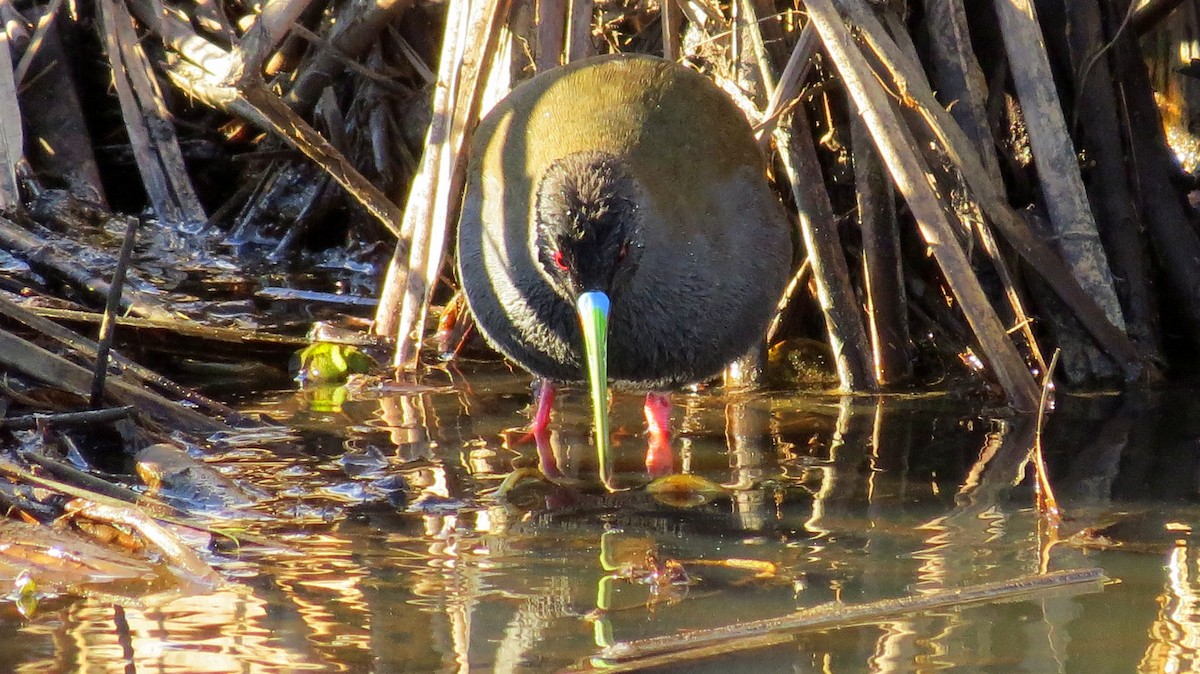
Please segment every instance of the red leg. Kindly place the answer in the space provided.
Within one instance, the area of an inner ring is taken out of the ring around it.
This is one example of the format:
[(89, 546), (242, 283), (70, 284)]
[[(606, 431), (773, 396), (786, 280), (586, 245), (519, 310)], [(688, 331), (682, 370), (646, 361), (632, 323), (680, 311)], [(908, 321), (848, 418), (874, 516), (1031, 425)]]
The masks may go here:
[(548, 430), (555, 394), (554, 384), (546, 378), (539, 381), (537, 393), (535, 394), (536, 402), (536, 411), (530, 432), (535, 436)]
[(522, 444), (531, 440), (536, 443), (539, 459), (539, 468), (544, 475), (551, 478), (563, 477), (551, 447), (549, 426), (551, 414), (556, 391), (553, 384), (549, 380), (543, 379), (538, 382), (538, 387), (535, 396), (536, 411), (529, 432), (521, 439)]
[(648, 472), (653, 477), (659, 477), (671, 474), (674, 470), (671, 443), (670, 421), (671, 403), (669, 394), (652, 392), (647, 394), (644, 405), (644, 410), (648, 431), (648, 445), (645, 459)]
[(547, 435), (548, 431), (555, 393), (554, 385), (547, 380), (539, 380), (537, 390), (534, 394), (535, 413), (528, 432), (519, 438), (518, 444), (525, 444), (536, 440), (541, 435)]

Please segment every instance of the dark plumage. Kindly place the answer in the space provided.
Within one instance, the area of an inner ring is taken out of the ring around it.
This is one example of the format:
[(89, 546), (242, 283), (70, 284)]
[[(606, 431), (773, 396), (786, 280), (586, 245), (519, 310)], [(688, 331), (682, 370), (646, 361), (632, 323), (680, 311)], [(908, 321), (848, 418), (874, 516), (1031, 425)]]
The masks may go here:
[(648, 56), (615, 55), (590, 59), (548, 71), (520, 85), (482, 121), (474, 136), (458, 240), (459, 273), (468, 302), (484, 335), (502, 353), (537, 376), (570, 382), (586, 380), (575, 297), (582, 290), (605, 290), (612, 302), (608, 342), (608, 371), (615, 384), (643, 388), (665, 388), (709, 379), (759, 340), (784, 285), (792, 251), (787, 219), (764, 177), (764, 160), (742, 115), (716, 86), (686, 67)]
[[(683, 66), (648, 56), (613, 55), (577, 62), (542, 74), (518, 86), (480, 124), (473, 141), (458, 235), (458, 275), (481, 332), (496, 349), (535, 375), (552, 382), (590, 381), (602, 477), (609, 486), (607, 379), (628, 388), (660, 389), (707, 380), (760, 341), (789, 273), (791, 246), (788, 221), (765, 179), (763, 157), (743, 116), (714, 84)], [(669, 400), (648, 394), (646, 410), (652, 433), (646, 466), (655, 474), (670, 471)], [(550, 394), (540, 400), (534, 435), (548, 424)]]

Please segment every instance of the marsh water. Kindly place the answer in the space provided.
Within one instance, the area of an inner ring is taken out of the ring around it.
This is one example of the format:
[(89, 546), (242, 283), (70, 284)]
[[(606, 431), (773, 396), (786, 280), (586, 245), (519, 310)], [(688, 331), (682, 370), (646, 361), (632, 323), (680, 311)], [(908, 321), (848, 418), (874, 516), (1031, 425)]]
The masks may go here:
[(1037, 432), (1036, 421), (961, 395), (862, 397), (709, 391), (674, 394), (676, 470), (701, 478), (669, 490), (647, 488), (639, 467), (645, 445), (639, 396), (617, 393), (612, 404), (618, 475), (628, 490), (607, 494), (595, 481), (586, 398), (570, 390), (559, 396), (550, 445), (564, 474), (553, 483), (537, 478), (537, 448), (522, 438), (531, 396), (527, 378), (494, 364), (436, 373), (419, 387), (332, 394), (288, 391), (241, 396), (237, 405), (285, 424), (283, 435), (237, 434), (212, 439), (205, 460), (262, 498), (242, 519), (221, 525), (256, 540), (208, 557), (232, 583), (213, 593), (115, 599), (106, 593), (46, 602), (27, 620), (7, 605), (0, 617), (0, 670), (18, 672), (534, 672), (614, 667), (596, 656), (612, 645), (672, 634), (682, 642), (703, 630), (832, 605), (852, 606), (1070, 569), (1101, 569), (1107, 582), (915, 612), (893, 612), (789, 635), (761, 648), (716, 647), (702, 657), (660, 664), (656, 671), (768, 672), (955, 671), (1028, 672), (1178, 672), (1200, 668), (1200, 555), (1192, 529), (1200, 524), (1200, 396), (1188, 389), (1080, 397), (1061, 394), (1041, 436), (1049, 476), (1065, 518), (1057, 525), (1038, 511), (1029, 457)]

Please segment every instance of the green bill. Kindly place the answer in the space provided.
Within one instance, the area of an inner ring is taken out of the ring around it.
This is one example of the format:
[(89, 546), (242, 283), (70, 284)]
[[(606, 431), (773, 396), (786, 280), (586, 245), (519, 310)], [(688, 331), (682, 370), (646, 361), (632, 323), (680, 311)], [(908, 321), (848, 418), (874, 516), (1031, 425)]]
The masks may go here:
[(577, 299), (576, 308), (580, 319), (584, 343), (590, 394), (593, 411), (596, 446), (602, 479), (607, 483), (611, 470), (611, 455), (609, 441), (607, 366), (607, 333), (610, 302), (606, 294), (598, 291), (583, 292)]

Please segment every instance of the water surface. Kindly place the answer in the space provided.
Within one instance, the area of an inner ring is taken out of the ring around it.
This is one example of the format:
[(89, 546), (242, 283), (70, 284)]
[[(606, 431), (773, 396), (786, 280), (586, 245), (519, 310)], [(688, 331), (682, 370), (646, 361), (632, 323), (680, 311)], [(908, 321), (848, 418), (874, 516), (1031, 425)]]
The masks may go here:
[[(280, 542), (274, 550), (251, 545), (210, 558), (234, 583), (216, 594), (117, 601), (104, 595), (48, 602), (28, 621), (6, 606), (0, 620), (0, 660), (16, 672), (369, 672), (548, 671), (604, 665), (591, 659), (606, 645), (781, 615), (834, 602), (854, 604), (1014, 578), (1046, 570), (1101, 568), (1110, 581), (1100, 592), (1058, 591), (1005, 602), (911, 614), (799, 634), (783, 644), (666, 667), (677, 671), (816, 672), (903, 671), (1086, 672), (1183, 671), (1196, 668), (1198, 559), (1191, 528), (1198, 526), (1200, 407), (1192, 390), (1061, 398), (1042, 438), (1051, 480), (1066, 516), (1056, 535), (1036, 508), (1028, 462), (1035, 422), (960, 396), (850, 397), (709, 391), (675, 395), (676, 467), (726, 487), (703, 503), (680, 504), (638, 488), (610, 495), (597, 487), (583, 392), (561, 394), (551, 440), (565, 475), (556, 485), (530, 477), (498, 491), (512, 469), (537, 466), (536, 449), (521, 438), (530, 400), (528, 379), (491, 364), (431, 377), (427, 388), (353, 395), (340, 404), (305, 393), (283, 392), (241, 400), (245, 409), (264, 412), (296, 428), (298, 440), (283, 442), (234, 437), (215, 440), (210, 456), (233, 477), (272, 495), (240, 528)], [(617, 394), (613, 414), (620, 478), (627, 484), (640, 484), (641, 400), (633, 394)]]

